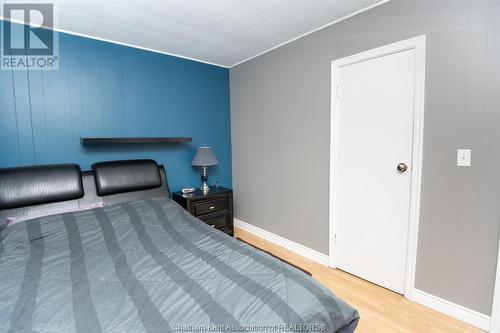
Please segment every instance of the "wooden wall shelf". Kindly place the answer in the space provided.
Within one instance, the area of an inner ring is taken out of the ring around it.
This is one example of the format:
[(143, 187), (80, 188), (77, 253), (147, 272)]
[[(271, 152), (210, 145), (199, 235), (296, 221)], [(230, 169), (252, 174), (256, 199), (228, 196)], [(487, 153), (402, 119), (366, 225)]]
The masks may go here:
[(108, 144), (140, 144), (163, 143), (187, 143), (192, 142), (192, 138), (188, 137), (82, 137), (80, 140), (82, 145)]

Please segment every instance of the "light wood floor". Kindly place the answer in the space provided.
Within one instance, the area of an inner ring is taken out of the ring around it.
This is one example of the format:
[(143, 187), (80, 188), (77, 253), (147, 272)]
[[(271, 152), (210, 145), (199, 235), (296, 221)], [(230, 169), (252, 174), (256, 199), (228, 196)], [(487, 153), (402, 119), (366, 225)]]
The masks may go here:
[(361, 319), (356, 333), (371, 333), (410, 332), (435, 333), (450, 332), (457, 333), (465, 332), (485, 333), (483, 331), (450, 317), (410, 301), (400, 295), (339, 270), (335, 270), (319, 264), (255, 236), (240, 229), (236, 229), (234, 235), (258, 247), (268, 251), (312, 273), (313, 277), (329, 289), (336, 295), (355, 307), (360, 313)]

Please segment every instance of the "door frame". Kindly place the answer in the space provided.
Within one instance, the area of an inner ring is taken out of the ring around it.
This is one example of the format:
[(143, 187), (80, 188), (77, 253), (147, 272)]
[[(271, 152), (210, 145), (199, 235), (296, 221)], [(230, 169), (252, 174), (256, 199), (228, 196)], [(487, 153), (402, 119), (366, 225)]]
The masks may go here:
[(404, 293), (405, 298), (411, 299), (414, 286), (419, 222), (422, 165), (424, 122), (425, 74), (426, 34), (415, 37), (332, 61), (331, 66), (331, 106), (330, 129), (330, 162), (329, 215), (329, 266), (336, 269), (336, 235), (338, 228), (338, 216), (336, 216), (336, 208), (338, 204), (338, 175), (337, 164), (338, 160), (337, 151), (339, 141), (338, 134), (339, 123), (340, 119), (338, 114), (340, 107), (338, 98), (339, 90), (339, 71), (341, 67), (384, 56), (415, 49), (415, 84), (413, 126), (412, 158), (410, 194), (409, 223)]
[(489, 332), (494, 333), (500, 333), (500, 239), (499, 244), (497, 260), (497, 264), (495, 280), (492, 307), (492, 311), (490, 319), (490, 328)]

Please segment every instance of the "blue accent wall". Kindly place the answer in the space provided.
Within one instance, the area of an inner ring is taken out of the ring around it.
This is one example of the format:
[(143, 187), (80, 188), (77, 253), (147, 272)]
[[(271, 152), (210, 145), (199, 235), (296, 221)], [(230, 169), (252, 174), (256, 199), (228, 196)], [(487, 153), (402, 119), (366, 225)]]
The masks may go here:
[[(200, 171), (190, 165), (197, 146), (205, 144), (213, 147), (220, 165), (209, 169), (209, 181), (212, 185), (216, 180), (223, 186), (232, 186), (229, 86), (229, 70), (224, 68), (118, 45), (60, 33), (59, 58), (59, 71), (0, 71), (0, 167), (71, 162), (79, 163), (84, 171), (97, 161), (140, 158), (152, 158), (166, 166), (168, 179), (172, 190), (177, 190), (185, 186), (200, 186)], [(185, 136), (194, 138), (192, 144), (110, 145), (104, 146), (82, 146), (79, 138), (84, 136)]]

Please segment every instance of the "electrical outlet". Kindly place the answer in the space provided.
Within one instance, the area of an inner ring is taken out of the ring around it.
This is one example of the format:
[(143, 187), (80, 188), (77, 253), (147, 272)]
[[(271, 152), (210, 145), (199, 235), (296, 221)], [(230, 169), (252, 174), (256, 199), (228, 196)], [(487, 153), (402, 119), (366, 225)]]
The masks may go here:
[(457, 166), (470, 167), (471, 165), (471, 150), (469, 149), (458, 149), (457, 152)]

